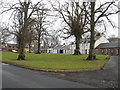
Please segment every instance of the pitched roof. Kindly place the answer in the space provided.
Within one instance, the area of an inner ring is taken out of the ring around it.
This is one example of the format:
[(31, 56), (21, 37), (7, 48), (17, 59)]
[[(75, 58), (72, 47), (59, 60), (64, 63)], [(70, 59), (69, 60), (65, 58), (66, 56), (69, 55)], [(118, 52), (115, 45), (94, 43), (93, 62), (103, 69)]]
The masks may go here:
[(61, 49), (63, 45), (58, 45), (53, 48), (55, 49)]
[(40, 48), (40, 50), (47, 50), (49, 48), (46, 47), (44, 48)]
[(70, 50), (70, 45), (66, 45), (62, 47), (61, 50)]
[(17, 44), (7, 44), (7, 46), (17, 46)]
[(70, 50), (70, 45), (63, 45), (65, 46), (61, 45), (59, 45), (54, 48), (55, 49), (66, 50)]
[(102, 43), (95, 48), (97, 49), (110, 48), (120, 48), (120, 39), (119, 41), (115, 41), (108, 43)]

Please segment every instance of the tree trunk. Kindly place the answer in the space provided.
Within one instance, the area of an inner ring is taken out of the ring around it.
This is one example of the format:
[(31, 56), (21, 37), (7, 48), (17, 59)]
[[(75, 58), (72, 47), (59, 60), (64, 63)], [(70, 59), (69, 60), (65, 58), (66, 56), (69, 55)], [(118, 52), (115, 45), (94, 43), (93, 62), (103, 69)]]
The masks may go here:
[(96, 58), (95, 53), (94, 55), (94, 51), (95, 37), (95, 30), (94, 32), (95, 28), (95, 21), (94, 23), (95, 15), (94, 11), (95, 9), (95, 2), (91, 2), (91, 21), (90, 25), (91, 31), (90, 30), (91, 34), (90, 41), (90, 45), (89, 54), (87, 60), (92, 60)]
[(25, 60), (25, 54), (20, 54), (19, 53), (17, 61), (18, 60)]
[(76, 36), (75, 39), (76, 37), (76, 49), (74, 51), (74, 55), (80, 55), (81, 54), (80, 51), (80, 37)]
[(19, 51), (18, 49), (19, 54), (17, 60), (25, 60), (25, 56), (24, 51), (25, 44), (24, 37), (20, 38), (23, 40), (20, 40)]
[(29, 42), (29, 53), (31, 53), (31, 42)]
[(38, 34), (38, 45), (37, 54), (38, 54), (42, 53), (40, 51), (40, 44), (41, 46), (40, 41), (41, 33), (39, 29)]
[(30, 2), (26, 3), (25, 1), (24, 4), (24, 8), (22, 9), (23, 11), (22, 12), (23, 16), (20, 17), (24, 17), (24, 21), (23, 19), (24, 24), (23, 22), (21, 26), (23, 28), (20, 28), (21, 33), (20, 40), (19, 54), (17, 60), (25, 60), (25, 54), (24, 50), (26, 42), (25, 44), (25, 41), (26, 33), (29, 33), (27, 32), (28, 30), (28, 22), (29, 24), (28, 20), (27, 15), (28, 17), (28, 9)]

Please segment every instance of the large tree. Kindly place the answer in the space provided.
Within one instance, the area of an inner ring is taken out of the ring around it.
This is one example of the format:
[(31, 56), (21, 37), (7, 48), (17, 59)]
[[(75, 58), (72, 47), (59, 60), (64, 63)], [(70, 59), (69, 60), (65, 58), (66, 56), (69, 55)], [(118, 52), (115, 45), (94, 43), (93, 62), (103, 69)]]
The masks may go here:
[(26, 34), (27, 36), (29, 29), (30, 24), (31, 26), (31, 22), (33, 22), (31, 19), (31, 18), (36, 11), (41, 10), (39, 7), (39, 6), (41, 2), (36, 2), (38, 3), (34, 4), (31, 2), (29, 1), (31, 0), (24, 0), (24, 2), (23, 2), (19, 0), (19, 3), (18, 3), (11, 5), (10, 6), (10, 7), (2, 12), (3, 13), (7, 11), (11, 11), (9, 10), (13, 11), (12, 15), (16, 15), (17, 13), (18, 21), (18, 31), (16, 35), (17, 35), (18, 47), (19, 51), (18, 49), (19, 54), (17, 60), (25, 60), (25, 54), (24, 50), (26, 43)]
[(64, 32), (70, 36), (67, 37), (66, 38), (66, 39), (70, 37), (71, 36), (74, 36), (75, 38), (76, 49), (74, 51), (74, 55), (78, 55), (81, 54), (80, 51), (80, 41), (82, 37), (83, 34), (89, 30), (87, 26), (88, 22), (87, 19), (87, 15), (84, 11), (85, 7), (83, 5), (84, 2), (80, 2), (76, 0), (72, 0), (67, 2), (65, 2), (62, 6), (60, 2), (57, 3), (59, 4), (57, 8), (53, 5), (52, 5), (54, 9), (55, 10), (59, 12), (64, 22), (66, 23), (67, 27), (67, 29), (65, 25), (64, 30), (67, 30)]
[[(48, 11), (48, 9), (43, 8), (43, 5), (41, 9), (41, 11), (38, 11), (36, 12), (37, 17), (35, 18), (34, 27), (35, 27), (35, 29), (37, 31), (37, 33), (36, 32), (37, 36), (36, 36), (37, 44), (39, 44), (37, 45), (37, 52), (35, 53), (40, 54), (41, 52), (40, 52), (41, 42), (45, 40), (45, 37), (47, 37), (49, 34), (48, 34), (47, 28), (45, 28), (45, 27), (47, 23), (46, 23), (46, 20), (45, 19), (46, 19), (46, 11)], [(46, 36), (44, 37), (44, 36)]]
[[(90, 38), (90, 45), (89, 54), (87, 60), (92, 60), (96, 58), (95, 55), (94, 51), (95, 37), (95, 29), (98, 23), (103, 23), (105, 27), (105, 25), (104, 22), (106, 17), (106, 19), (107, 19), (110, 24), (114, 27), (113, 23), (112, 22), (109, 17), (111, 15), (116, 14), (120, 11), (117, 9), (118, 7), (116, 4), (117, 0), (116, 1), (108, 2), (103, 3), (98, 6), (96, 6), (96, 0), (93, 1), (91, 0), (91, 2), (86, 2), (89, 3), (90, 10), (85, 10), (86, 13), (90, 15), (89, 16), (88, 18), (90, 22), (90, 35), (91, 33)], [(105, 28), (106, 30), (106, 27)]]
[(95, 2), (91, 2), (90, 5), (91, 5), (91, 9), (90, 22), (90, 35), (91, 33), (90, 41), (90, 45), (89, 54), (87, 59), (90, 60), (95, 59), (94, 53), (94, 49), (95, 37), (95, 21), (94, 23), (95, 19), (95, 12), (94, 14), (95, 8)]
[[(30, 17), (28, 17), (28, 11), (30, 4), (30, 2), (22, 2), (24, 3), (20, 2), (20, 5), (22, 9), (19, 10), (20, 18), (21, 16), (20, 20), (21, 20), (20, 24), (20, 28), (19, 28), (21, 32), (21, 34), (19, 40), (19, 52), (18, 50), (19, 53), (18, 60), (25, 60), (24, 50), (25, 46), (25, 41), (26, 33), (28, 32), (29, 20)], [(21, 24), (21, 22), (22, 22), (22, 23)]]

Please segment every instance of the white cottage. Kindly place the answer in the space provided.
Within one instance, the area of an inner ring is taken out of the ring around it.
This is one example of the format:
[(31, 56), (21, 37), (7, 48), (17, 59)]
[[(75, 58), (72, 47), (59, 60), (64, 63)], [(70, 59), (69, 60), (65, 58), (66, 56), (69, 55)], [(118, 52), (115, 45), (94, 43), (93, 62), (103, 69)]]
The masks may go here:
[[(41, 52), (44, 53), (63, 53), (70, 54), (74, 54), (75, 46), (76, 46), (75, 43), (71, 43), (73, 44), (65, 45), (58, 45), (53, 48), (47, 48), (49, 47), (45, 48), (41, 48)], [(81, 54), (89, 54), (90, 40), (89, 38), (84, 38), (80, 40), (80, 50)], [(99, 36), (95, 38), (96, 42), (95, 40), (95, 47), (93, 48), (95, 48), (102, 43), (109, 43), (109, 39), (108, 41), (106, 37), (105, 39), (105, 36), (101, 35), (103, 36)]]
[(63, 45), (58, 45), (54, 47), (52, 53), (60, 53), (60, 49), (61, 49)]
[(47, 49), (47, 53), (59, 53), (72, 54), (74, 53), (74, 48), (75, 50), (74, 46), (70, 45), (58, 45), (53, 48), (51, 48)]
[[(81, 54), (89, 54), (90, 40), (89, 38), (83, 38), (82, 40), (81, 38), (80, 45), (80, 50)], [(104, 38), (106, 37), (102, 35), (100, 38), (100, 36), (95, 38), (96, 42), (95, 40), (95, 44), (94, 48), (95, 48), (102, 43), (109, 43), (109, 39), (108, 41), (107, 38)], [(72, 45), (72, 55), (74, 53), (75, 45), (76, 44)]]

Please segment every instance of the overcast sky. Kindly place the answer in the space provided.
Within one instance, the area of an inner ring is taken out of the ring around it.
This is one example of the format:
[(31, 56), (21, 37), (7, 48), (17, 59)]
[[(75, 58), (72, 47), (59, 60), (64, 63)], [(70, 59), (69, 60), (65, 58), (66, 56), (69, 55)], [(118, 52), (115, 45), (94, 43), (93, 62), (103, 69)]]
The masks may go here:
[[(108, 37), (112, 35), (114, 35), (118, 37), (118, 29), (116, 28), (111, 28), (113, 27), (109, 24), (107, 24), (107, 28), (106, 35)], [(0, 15), (0, 24), (2, 24), (4, 22), (8, 23), (9, 22), (10, 12), (9, 13), (5, 13), (2, 15)], [(114, 22), (112, 23), (116, 23), (115, 24), (118, 28), (118, 14), (110, 16), (110, 19)], [(57, 21), (53, 27), (51, 27), (55, 29), (60, 28), (60, 20), (57, 20)], [(15, 3), (19, 1), (17, 0), (0, 0), (1, 1), (9, 3)], [(35, 3), (41, 0), (30, 0)], [(44, 2), (48, 4), (47, 0), (43, 0)], [(60, 0), (60, 2), (66, 1), (64, 0)], [(101, 0), (102, 1), (104, 1), (104, 2), (107, 0)], [(108, 0), (107, 1), (111, 1), (112, 0)], [(2, 9), (0, 9), (0, 13), (1, 11)], [(96, 1), (101, 1), (100, 0), (98, 0)], [(20, 0), (23, 1), (25, 0)], [(0, 7), (1, 8), (1, 5)]]

